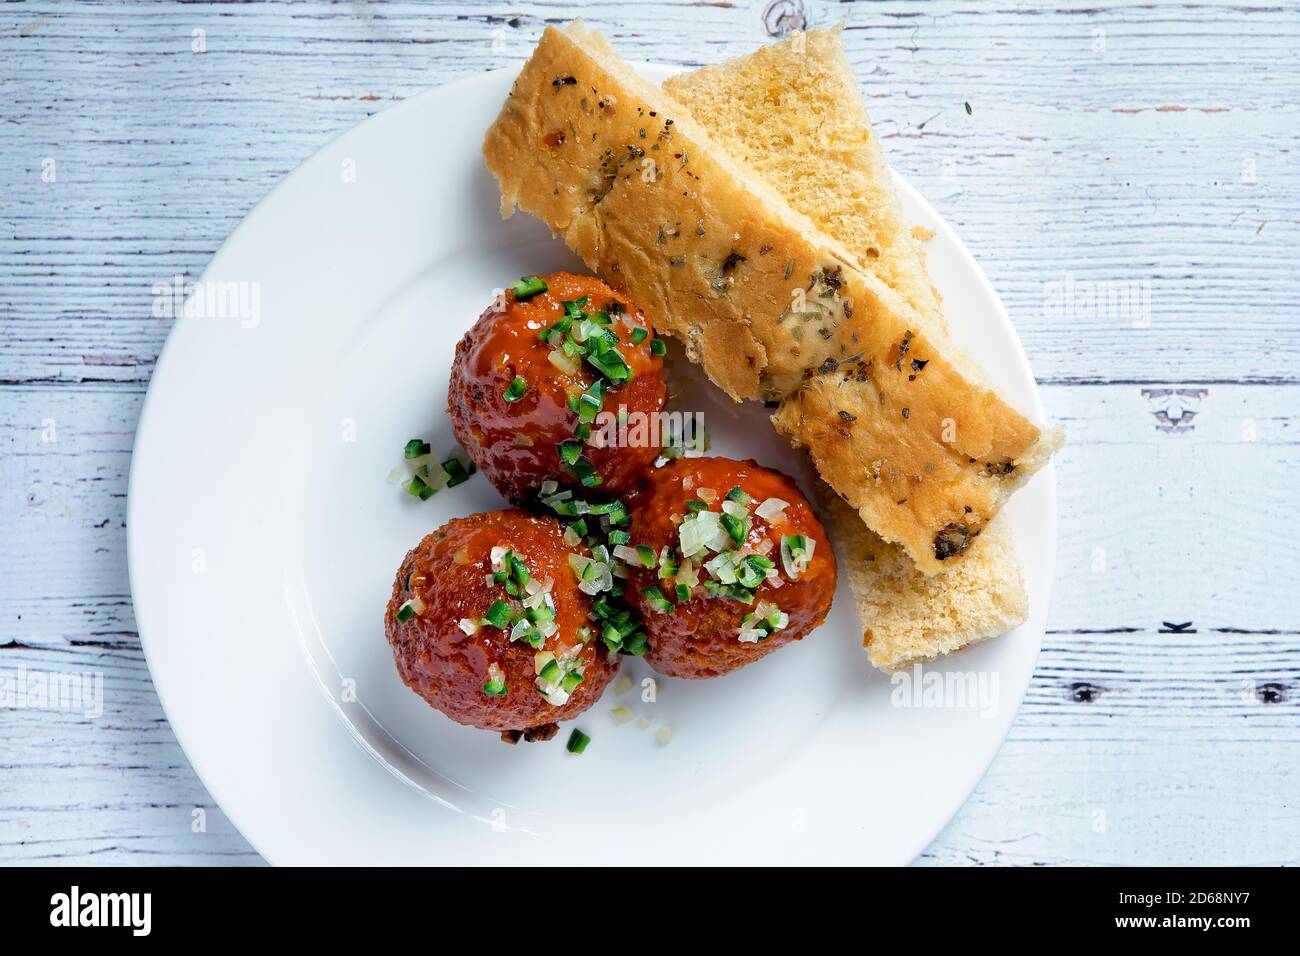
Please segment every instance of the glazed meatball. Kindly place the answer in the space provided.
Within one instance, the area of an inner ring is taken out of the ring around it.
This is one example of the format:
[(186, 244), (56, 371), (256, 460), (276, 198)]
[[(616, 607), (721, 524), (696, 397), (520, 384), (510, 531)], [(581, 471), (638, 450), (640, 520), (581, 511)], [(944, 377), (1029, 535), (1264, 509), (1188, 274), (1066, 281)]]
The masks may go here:
[(426, 537), (407, 555), (398, 570), (386, 612), (385, 628), (402, 680), (433, 707), (459, 723), (537, 739), (553, 735), (556, 721), (572, 718), (594, 704), (619, 667), (589, 625), (590, 599), (579, 590), (568, 556), (577, 549), (565, 544), (563, 527), (557, 520), (512, 509), (454, 519)]
[(789, 477), (753, 463), (719, 458), (682, 458), (646, 476), (645, 486), (629, 499), (631, 540), (641, 560), (624, 550), (631, 580), (625, 594), (642, 615), (650, 646), (646, 661), (662, 674), (685, 678), (708, 678), (726, 674), (808, 634), (823, 621), (831, 606), (838, 568), (829, 540), (807, 499)]
[[(634, 487), (659, 454), (658, 429), (647, 426), (666, 402), (662, 349), (643, 313), (597, 278), (557, 273), (521, 279), (484, 313), (457, 345), (448, 394), (448, 410), (457, 440), (501, 494), (514, 504), (531, 503), (545, 479), (553, 478), (562, 485), (617, 496)], [(634, 427), (617, 427), (622, 411)]]

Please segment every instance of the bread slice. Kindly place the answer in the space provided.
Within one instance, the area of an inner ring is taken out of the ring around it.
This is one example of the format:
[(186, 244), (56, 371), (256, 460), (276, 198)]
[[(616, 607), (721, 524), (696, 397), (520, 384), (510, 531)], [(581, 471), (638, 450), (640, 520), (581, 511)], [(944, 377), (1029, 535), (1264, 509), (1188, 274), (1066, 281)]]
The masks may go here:
[[(746, 163), (821, 230), (842, 240), (863, 270), (874, 273), (927, 319), (925, 326), (939, 340), (946, 330), (940, 307), (894, 189), (892, 177), (843, 50), (840, 27), (830, 30), (813, 30), (721, 64), (670, 77), (663, 86), (723, 148)], [(794, 443), (808, 446), (822, 475), (859, 474), (888, 486), (895, 508), (880, 509), (878, 495), (849, 494), (867, 522), (892, 539), (904, 533), (891, 528), (897, 507), (905, 507), (936, 527), (955, 525), (948, 538), (957, 543), (980, 527), (966, 517), (966, 510), (994, 513), (1018, 481), (990, 482), (976, 475), (920, 483), (874, 454), (888, 440), (882, 435), (864, 439), (842, 412), (854, 416), (883, 398), (871, 375), (816, 378), (795, 401), (784, 403), (773, 422)], [(1033, 446), (1024, 461), (984, 462), (983, 471), (1031, 474), (1059, 443), (1059, 433)], [(904, 443), (908, 429), (899, 420), (883, 424)], [(924, 561), (930, 571), (942, 566), (936, 558)]]
[(943, 329), (942, 311), (894, 188), (890, 170), (859, 91), (856, 77), (844, 54), (840, 27), (828, 30), (812, 30), (723, 63), (668, 78), (662, 87), (688, 109), (695, 121), (734, 156), (747, 164), (822, 231), (846, 245), (859, 269), (876, 275), (936, 328)]
[[(485, 161), (500, 183), (504, 216), (521, 207), (542, 219), (599, 275), (626, 290), (661, 330), (682, 338), (691, 357), (733, 398), (779, 399), (800, 391), (790, 414), (778, 413), (783, 434), (809, 449), (822, 474), (884, 536), (903, 545), (922, 570), (933, 572), (962, 556), (1004, 497), (998, 490), (1046, 459), (1039, 429), (984, 384), (906, 301), (875, 274), (864, 272), (844, 244), (826, 236), (750, 169), (716, 145), (682, 105), (623, 65), (605, 39), (576, 22), (563, 29), (548, 27), (484, 141)], [(924, 486), (918, 495), (900, 495), (900, 487)]]
[[(892, 178), (860, 96), (837, 29), (815, 30), (727, 62), (670, 78), (663, 85), (724, 148), (750, 165), (820, 229), (843, 240), (863, 268), (874, 272), (920, 312), (932, 312), (932, 321), (943, 328), (939, 304), (893, 188)], [(1004, 518), (993, 521), (958, 565), (925, 576), (900, 548), (873, 533), (828, 485), (818, 481), (815, 492), (854, 597), (869, 658), (876, 667), (891, 670), (934, 658), (1006, 632), (1026, 620), (1028, 607), (1021, 569)]]
[(891, 671), (951, 653), (1017, 627), (1028, 618), (1028, 600), (1006, 519), (999, 518), (988, 526), (962, 562), (933, 575), (923, 574), (902, 551), (871, 532), (833, 491), (821, 484), (816, 493), (826, 525), (840, 553), (841, 564), (848, 576), (863, 629), (863, 645), (873, 666)]

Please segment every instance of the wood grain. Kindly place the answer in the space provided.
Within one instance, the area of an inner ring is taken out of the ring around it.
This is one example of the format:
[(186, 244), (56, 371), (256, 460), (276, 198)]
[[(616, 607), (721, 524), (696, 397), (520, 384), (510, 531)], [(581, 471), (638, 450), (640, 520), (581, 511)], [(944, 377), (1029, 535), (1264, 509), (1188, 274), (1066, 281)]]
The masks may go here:
[[(797, 4), (813, 26), (846, 20), (846, 43), (890, 159), (959, 230), (1004, 298), (1039, 377), (1049, 414), (1066, 424), (1071, 441), (1058, 460), (1061, 542), (1049, 631), (1032, 685), (1000, 755), (967, 806), (922, 857), (922, 863), (1300, 863), (1300, 562), (1290, 547), (1300, 453), (1300, 290), (1294, 251), (1300, 239), (1300, 8), (1290, 4), (1093, 2), (1078, 4), (899, 2)], [(125, 568), (125, 495), (135, 418), (170, 321), (151, 317), (153, 283), (198, 274), (224, 238), (280, 178), (330, 138), (389, 105), (439, 83), (523, 60), (544, 24), (580, 13), (631, 57), (690, 66), (745, 52), (765, 40), (764, 3), (616, 2), (592, 3), (7, 4), (0, 26), (0, 184), (0, 519), (0, 665), (103, 674), (103, 716), (8, 709), (0, 747), (0, 862), (254, 863), (259, 859), (213, 805), (167, 728), (138, 645)], [(1136, 289), (1138, 310), (1093, 304), (1086, 283), (1111, 294)], [(194, 810), (206, 810), (206, 831), (195, 831)]]

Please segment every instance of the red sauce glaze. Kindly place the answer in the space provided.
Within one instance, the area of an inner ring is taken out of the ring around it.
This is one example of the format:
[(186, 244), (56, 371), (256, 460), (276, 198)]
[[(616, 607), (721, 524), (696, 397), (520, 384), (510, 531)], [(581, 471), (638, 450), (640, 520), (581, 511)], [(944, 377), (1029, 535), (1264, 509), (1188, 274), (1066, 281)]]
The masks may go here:
[[(779, 498), (789, 503), (782, 517), (770, 524), (755, 515), (743, 546), (762, 552), (764, 540), (772, 542), (767, 556), (776, 563), (782, 583), (778, 588), (769, 579), (760, 585), (753, 605), (722, 596), (709, 597), (702, 586), (709, 573), (700, 567), (700, 585), (668, 614), (655, 611), (639, 591), (659, 583), (656, 570), (634, 569), (626, 593), (644, 619), (650, 647), (645, 659), (662, 675), (687, 678), (709, 678), (726, 674), (808, 634), (822, 623), (831, 606), (836, 586), (837, 566), (829, 538), (805, 496), (790, 477), (752, 462), (715, 457), (679, 459), (647, 475), (644, 487), (627, 501), (631, 516), (630, 532), (633, 543), (649, 545), (658, 553), (665, 546), (678, 546), (678, 524), (688, 512), (686, 501), (699, 498), (699, 489), (712, 489), (718, 496), (708, 510), (719, 511), (723, 497), (737, 485), (754, 499), (751, 510), (767, 498)], [(789, 616), (788, 625), (756, 643), (743, 643), (738, 639), (742, 618), (764, 600), (776, 605)], [(800, 534), (817, 541), (808, 567), (793, 582), (786, 574), (780, 558), (781, 538), (793, 534)]]
[[(615, 315), (610, 327), (620, 335), (618, 349), (633, 374), (629, 382), (607, 390), (603, 410), (616, 414), (622, 405), (630, 413), (652, 415), (662, 410), (666, 397), (662, 358), (651, 354), (652, 329), (641, 311), (598, 279), (566, 273), (543, 275), (549, 290), (521, 303), (507, 289), (504, 312), (489, 308), (457, 345), (448, 394), (448, 410), (457, 440), (501, 494), (516, 505), (532, 502), (545, 478), (555, 478), (563, 487), (582, 488), (560, 459), (557, 444), (573, 437), (579, 419), (568, 405), (568, 395), (581, 393), (600, 376), (579, 356), (577, 372), (568, 373), (555, 366), (548, 357), (553, 347), (539, 340), (538, 333), (564, 316), (563, 302), (588, 297), (587, 312), (606, 311), (613, 302), (623, 305), (623, 315)], [(659, 443), (643, 447), (598, 447), (589, 443), (583, 452), (602, 479), (598, 487), (583, 490), (588, 494), (621, 495), (635, 486), (659, 454)], [(527, 390), (516, 402), (506, 401), (505, 392), (517, 375), (527, 382)], [(641, 344), (633, 345), (630, 337), (635, 326), (648, 332)], [(600, 428), (593, 428), (593, 437), (599, 442)]]
[[(491, 550), (500, 545), (511, 549), (524, 561), (534, 579), (552, 579), (557, 631), (539, 648), (556, 654), (582, 643), (578, 630), (589, 623), (590, 599), (580, 591), (567, 559), (573, 549), (562, 542), (563, 527), (557, 520), (512, 509), (471, 515), (452, 520), (428, 536), (406, 555), (397, 573), (385, 618), (386, 634), (403, 681), (432, 706), (459, 723), (500, 731), (524, 730), (572, 718), (593, 705), (619, 668), (596, 635), (584, 645), (577, 659), (583, 666), (583, 679), (564, 705), (553, 706), (535, 690), (535, 648), (523, 640), (512, 642), (504, 631), (487, 623), (469, 635), (458, 625), (461, 619), (480, 620), (497, 599), (507, 600), (518, 613), (520, 600), (510, 597), (501, 584), (488, 585), (485, 579), (492, 571)], [(501, 697), (484, 693), (493, 663), (499, 668), (509, 692)], [(414, 595), (424, 602), (424, 611), (404, 622), (397, 621), (398, 609)]]

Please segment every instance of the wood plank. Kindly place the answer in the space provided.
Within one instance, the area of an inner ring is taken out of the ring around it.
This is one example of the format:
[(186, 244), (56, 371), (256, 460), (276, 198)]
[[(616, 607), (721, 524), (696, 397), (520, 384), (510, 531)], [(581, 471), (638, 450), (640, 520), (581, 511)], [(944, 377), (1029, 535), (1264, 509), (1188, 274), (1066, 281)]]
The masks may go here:
[[(1297, 381), (1300, 278), (1291, 266), (1300, 230), (1300, 168), (1294, 161), (1300, 118), (1300, 18), (1287, 8), (1102, 4), (1043, 16), (1033, 5), (887, 3), (846, 7), (847, 42), (891, 160), (954, 222), (1005, 297), (1039, 375), (1046, 381)], [(251, 205), (300, 160), (364, 117), (437, 83), (520, 61), (555, 7), (525, 2), (504, 18), (491, 6), (385, 4), (383, 15), (339, 16), (334, 6), (307, 4), (202, 16), (190, 8), (85, 6), (66, 16), (46, 3), (25, 5), (17, 31), (0, 35), (0, 58), (22, 59), (23, 77), (1, 109), (13, 145), (0, 156), (0, 173), (8, 183), (2, 213), (13, 234), (0, 239), (0, 325), (9, 345), (0, 361), (0, 382), (146, 381), (169, 324), (149, 317), (151, 285), (179, 273), (194, 276)], [(630, 56), (691, 66), (752, 48), (765, 37), (756, 12), (737, 5), (682, 8), (691, 30), (662, 32), (663, 4), (601, 3), (586, 8), (587, 19), (611, 32)], [(1085, 293), (1049, 311), (1050, 289), (1071, 279), (1103, 288), (1150, 290), (1150, 327), (1116, 307), (1093, 309)], [(133, 108), (145, 77), (156, 78), (163, 108)], [(841, 16), (838, 6), (808, 5), (817, 23)], [(206, 29), (207, 53), (189, 52), (194, 28)], [(45, 158), (57, 162), (57, 182), (40, 181)], [(1095, 30), (1105, 30), (1106, 50), (1093, 51)]]

